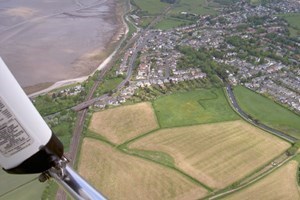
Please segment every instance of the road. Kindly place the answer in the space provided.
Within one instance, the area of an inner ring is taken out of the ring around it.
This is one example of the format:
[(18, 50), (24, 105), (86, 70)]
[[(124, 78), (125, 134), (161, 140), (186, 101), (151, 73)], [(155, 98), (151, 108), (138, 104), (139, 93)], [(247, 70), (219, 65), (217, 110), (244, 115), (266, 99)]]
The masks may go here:
[[(102, 100), (106, 100), (110, 97), (106, 94), (105, 94), (100, 97), (92, 98), (94, 93), (108, 70), (112, 66), (108, 65), (102, 69), (100, 73), (98, 78), (95, 82), (86, 99), (84, 102), (72, 108), (73, 110), (78, 111), (76, 124), (74, 129), (72, 138), (71, 140), (69, 154), (68, 152), (67, 157), (71, 160), (70, 164), (74, 166), (76, 159), (77, 155), (80, 141), (80, 137), (83, 130), (83, 127), (86, 116), (88, 109), (88, 107), (98, 101)], [(134, 66), (138, 53), (145, 44), (147, 40), (148, 40), (153, 36), (150, 32), (147, 36), (146, 32), (147, 28), (146, 30), (138, 32), (138, 33), (135, 37), (130, 39), (129, 41), (123, 49), (126, 49), (129, 45), (133, 43), (138, 39), (136, 43), (136, 47), (134, 50), (129, 62), (129, 65), (126, 78), (117, 86), (116, 90), (119, 90), (124, 87), (127, 81), (129, 81), (132, 75)], [(66, 200), (67, 198), (66, 193), (60, 188), (56, 195), (56, 200)], [(152, 25), (161, 19), (163, 14), (161, 14), (149, 25)], [(120, 50), (118, 54), (119, 56), (123, 50)], [(169, 11), (170, 7), (165, 10)]]
[[(137, 42), (136, 43), (136, 47), (133, 51), (133, 52), (129, 60), (128, 68), (126, 78), (117, 86), (115, 90), (118, 91), (123, 88), (128, 81), (130, 81), (130, 79), (132, 75), (136, 59), (137, 59), (138, 52), (140, 51), (145, 44), (153, 35), (150, 33), (147, 34), (143, 31), (144, 32), (140, 33), (140, 36)], [(92, 96), (85, 101), (77, 105), (72, 108), (75, 111), (80, 111), (87, 108), (92, 105), (96, 102), (106, 100), (106, 102), (109, 98), (110, 97), (106, 94), (103, 95), (99, 97), (93, 98), (92, 97)], [(95, 91), (99, 84), (95, 87), (93, 87), (94, 92)], [(102, 73), (104, 77), (105, 72), (103, 70)], [(90, 93), (92, 94), (95, 92)]]
[(272, 128), (266, 125), (256, 121), (252, 119), (252, 117), (243, 111), (238, 104), (235, 97), (231, 87), (232, 86), (228, 85), (227, 84), (226, 91), (230, 100), (230, 102), (232, 106), (240, 116), (241, 116), (249, 122), (256, 126), (261, 128), (262, 129), (287, 141), (293, 143), (295, 143), (298, 139), (284, 133), (278, 130)]
[[(81, 135), (83, 131), (84, 122), (87, 114), (88, 108), (89, 107), (84, 107), (84, 108), (80, 110), (77, 114), (77, 119), (70, 144), (69, 152), (67, 154), (66, 152), (66, 156), (70, 161), (70, 166), (74, 166), (77, 156)], [(86, 98), (85, 102), (89, 102), (94, 99), (92, 99), (93, 95), (107, 71), (108, 70), (110, 69), (110, 65), (108, 65), (101, 71), (98, 77)], [(63, 189), (59, 188), (59, 189), (56, 195), (56, 199), (59, 200), (66, 200), (67, 198), (66, 194)], [(104, 98), (107, 96), (103, 95), (102, 97)]]
[(210, 197), (209, 196), (208, 200), (212, 200), (220, 198), (223, 196), (228, 195), (232, 193), (236, 192), (243, 189), (259, 180), (265, 177), (276, 170), (277, 169), (285, 164), (289, 161), (293, 159), (295, 157), (293, 156), (288, 158), (278, 165), (274, 167), (270, 170), (264, 173), (252, 180), (234, 189), (224, 192), (221, 193)]
[(129, 61), (127, 74), (125, 79), (118, 85), (117, 90), (119, 90), (125, 86), (126, 82), (128, 82), (130, 79), (132, 75), (135, 62), (137, 58), (138, 53), (149, 39), (154, 36), (152, 34), (148, 32), (148, 35), (145, 31), (141, 33), (141, 35), (138, 40), (136, 44), (136, 48), (135, 48)]

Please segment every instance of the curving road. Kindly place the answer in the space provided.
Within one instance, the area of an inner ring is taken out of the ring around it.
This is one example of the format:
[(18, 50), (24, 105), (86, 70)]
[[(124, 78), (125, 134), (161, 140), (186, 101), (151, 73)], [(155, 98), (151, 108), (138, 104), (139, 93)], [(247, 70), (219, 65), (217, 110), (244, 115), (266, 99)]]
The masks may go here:
[(242, 110), (238, 104), (235, 97), (231, 87), (232, 86), (228, 85), (226, 87), (226, 91), (230, 101), (231, 106), (232, 106), (239, 115), (249, 122), (258, 127), (268, 132), (285, 140), (291, 143), (295, 143), (298, 139), (289, 135), (285, 134), (285, 133), (278, 130), (272, 128), (266, 125), (259, 122), (253, 120), (250, 115), (249, 115)]

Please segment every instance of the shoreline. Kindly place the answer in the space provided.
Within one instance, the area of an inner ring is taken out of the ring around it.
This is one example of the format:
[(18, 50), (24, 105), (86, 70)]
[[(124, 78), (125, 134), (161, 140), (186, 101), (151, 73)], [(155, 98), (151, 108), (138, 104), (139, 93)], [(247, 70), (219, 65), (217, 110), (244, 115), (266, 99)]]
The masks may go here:
[[(88, 77), (93, 75), (96, 71), (103, 69), (112, 59), (119, 49), (121, 45), (127, 37), (129, 30), (128, 24), (127, 24), (125, 20), (125, 16), (127, 15), (127, 12), (123, 7), (124, 11), (121, 15), (118, 16), (119, 20), (121, 21), (120, 26), (116, 32), (116, 34), (112, 36), (111, 42), (108, 43), (105, 47), (105, 49), (109, 49), (103, 53), (108, 53), (108, 57), (107, 55), (100, 63), (97, 68), (90, 73), (90, 74), (76, 78), (63, 80), (54, 83), (44, 89), (28, 94), (26, 95), (30, 98), (32, 98), (49, 92), (56, 89), (69, 85), (81, 83), (88, 79)], [(116, 14), (119, 7), (122, 7), (122, 5), (117, 5), (116, 8)], [(34, 87), (45, 83), (41, 83), (30, 87)], [(107, 52), (108, 51), (113, 48), (114, 49), (111, 53)], [(119, 4), (118, 1), (117, 4)], [(115, 43), (115, 48), (114, 46)]]

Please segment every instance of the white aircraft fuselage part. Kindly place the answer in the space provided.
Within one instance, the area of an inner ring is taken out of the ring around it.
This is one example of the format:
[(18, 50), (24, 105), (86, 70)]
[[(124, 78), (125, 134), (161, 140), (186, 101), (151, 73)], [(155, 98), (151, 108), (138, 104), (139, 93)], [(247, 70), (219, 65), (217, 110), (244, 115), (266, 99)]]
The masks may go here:
[(32, 156), (36, 154), (48, 144), (52, 136), (52, 132), (41, 116), (18, 83), (2, 59), (0, 57), (0, 165), (5, 170), (9, 170), (17, 167)]

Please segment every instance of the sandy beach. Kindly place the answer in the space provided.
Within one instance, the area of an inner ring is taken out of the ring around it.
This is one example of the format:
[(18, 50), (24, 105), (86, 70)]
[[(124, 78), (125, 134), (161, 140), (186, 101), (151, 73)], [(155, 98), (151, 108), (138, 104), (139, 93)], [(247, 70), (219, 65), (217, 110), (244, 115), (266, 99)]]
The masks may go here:
[(103, 61), (112, 53), (118, 42), (125, 31), (121, 16), (117, 12), (118, 7), (116, 2), (111, 0), (91, 0), (82, 2), (78, 1), (51, 1), (51, 4), (43, 3), (36, 0), (28, 0), (23, 2), (24, 5), (16, 0), (5, 0), (0, 2), (0, 55), (6, 63), (21, 85), (29, 93), (41, 90), (55, 83), (51, 88), (57, 87), (74, 82), (82, 81), (95, 70), (103, 65), (98, 65)]

